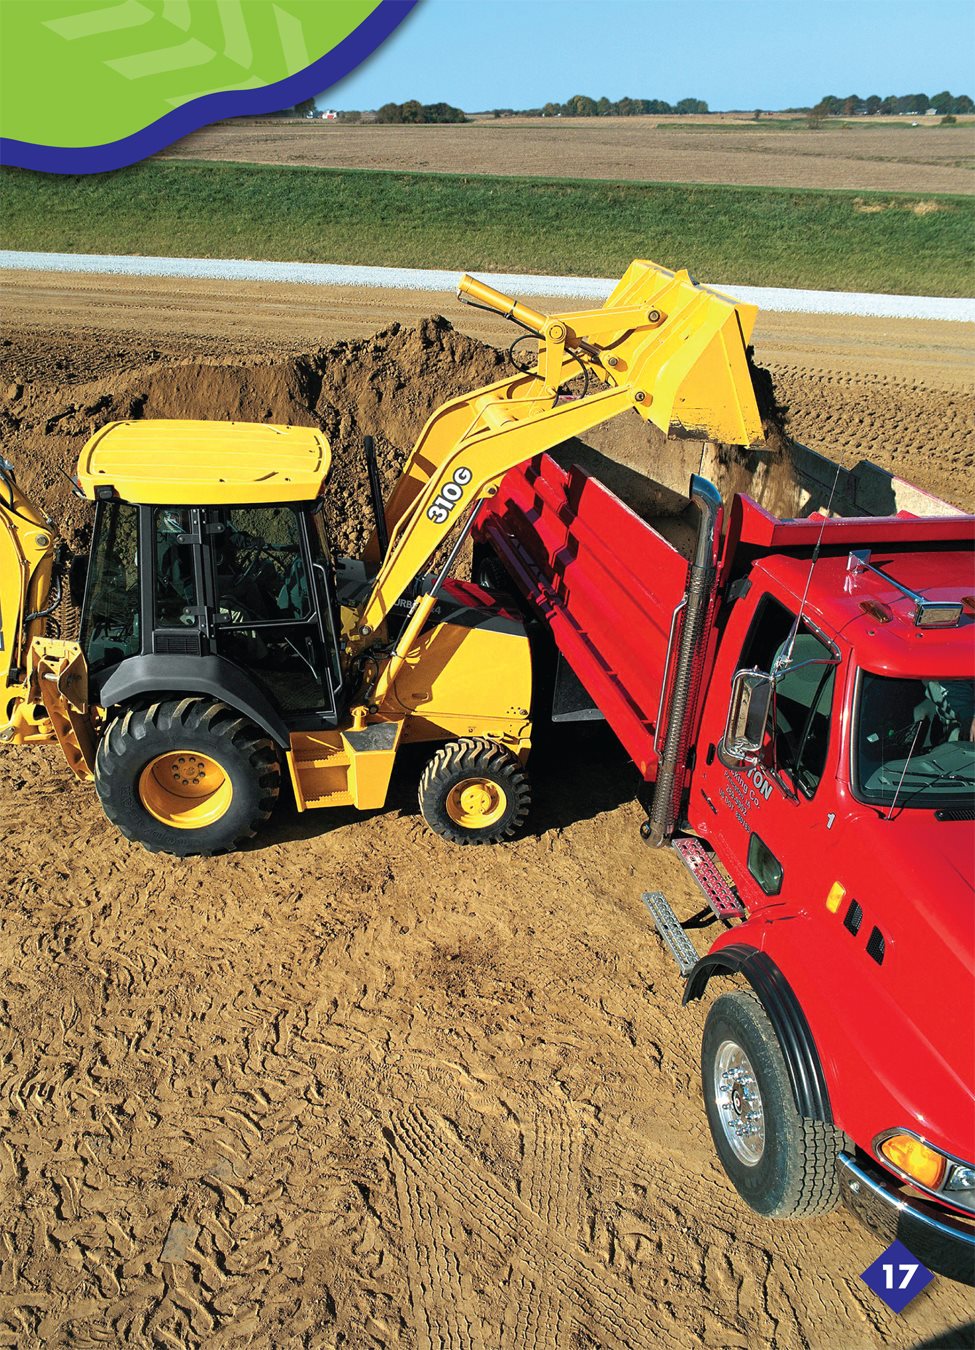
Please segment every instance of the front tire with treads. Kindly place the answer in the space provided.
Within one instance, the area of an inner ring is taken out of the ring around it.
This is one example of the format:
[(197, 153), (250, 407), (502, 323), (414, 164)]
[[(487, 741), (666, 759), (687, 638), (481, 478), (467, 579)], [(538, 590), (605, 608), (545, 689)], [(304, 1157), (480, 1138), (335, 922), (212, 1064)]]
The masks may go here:
[(782, 1052), (771, 1022), (757, 997), (749, 990), (723, 993), (709, 1010), (702, 1041), (702, 1084), (709, 1127), (720, 1161), (739, 1194), (757, 1212), (772, 1219), (792, 1219), (829, 1213), (838, 1204), (841, 1194), (837, 1166), (843, 1136), (829, 1123), (799, 1116)]
[(110, 722), (97, 748), (94, 782), (105, 813), (125, 837), (154, 852), (166, 852), (180, 856), (208, 855), (231, 850), (254, 835), (271, 814), (280, 790), (280, 767), (276, 747), (263, 731), (224, 703), (200, 697), (189, 697), (128, 709)]
[(517, 757), (503, 745), (487, 739), (466, 738), (444, 745), (431, 759), (420, 781), (419, 800), (422, 815), (429, 826), (444, 838), (459, 844), (495, 843), (513, 836), (528, 815), (531, 796), (528, 778)]

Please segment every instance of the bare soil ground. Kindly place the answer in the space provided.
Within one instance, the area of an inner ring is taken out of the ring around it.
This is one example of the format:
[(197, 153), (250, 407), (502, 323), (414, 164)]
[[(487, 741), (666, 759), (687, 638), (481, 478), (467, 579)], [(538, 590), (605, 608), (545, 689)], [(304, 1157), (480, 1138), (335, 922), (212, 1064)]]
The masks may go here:
[(975, 123), (943, 129), (926, 121), (916, 128), (901, 124), (785, 130), (749, 129), (689, 119), (685, 125), (659, 124), (651, 118), (501, 120), (438, 126), (362, 125), (323, 123), (228, 122), (204, 128), (165, 150), (164, 157), (327, 167), (351, 167), (409, 171), (514, 175), (913, 192), (970, 193), (975, 189)]
[[(678, 981), (639, 900), (644, 888), (665, 890), (682, 914), (698, 907), (679, 864), (640, 843), (636, 776), (605, 727), (554, 731), (534, 756), (536, 803), (528, 833), (505, 848), (457, 850), (426, 831), (415, 804), (421, 760), (403, 759), (386, 812), (279, 813), (255, 847), (228, 859), (178, 860), (146, 854), (114, 834), (89, 790), (72, 786), (56, 753), (46, 748), (0, 753), (0, 1009), (0, 1344), (367, 1347), (791, 1347), (967, 1345), (970, 1296), (940, 1278), (896, 1320), (857, 1278), (879, 1245), (842, 1212), (813, 1223), (769, 1225), (740, 1205), (714, 1159), (696, 1081), (702, 1010), (679, 1010)], [(308, 418), (325, 424), (339, 451), (339, 484), (348, 483), (360, 434), (378, 430), (389, 469), (444, 393), (494, 376), (499, 360), (488, 348), (434, 320), (341, 344), (395, 318), (413, 325), (432, 297), (297, 295), (204, 284), (172, 295), (127, 283), (45, 278), (28, 292), (19, 276), (6, 289), (0, 367), (4, 449), (61, 518), (82, 525), (58, 478), (92, 425), (118, 414)], [(875, 424), (889, 430), (874, 458), (892, 463), (906, 444), (913, 479), (962, 501), (971, 488), (941, 471), (946, 450), (971, 455), (971, 397), (964, 376), (968, 338), (951, 325), (865, 326), (831, 365), (829, 329), (793, 321), (763, 340), (778, 354), (782, 398), (803, 434), (839, 402), (859, 415), (821, 424), (839, 452), (859, 458)], [(476, 339), (500, 335), (487, 317), (463, 310)], [(859, 346), (868, 378), (854, 378)]]

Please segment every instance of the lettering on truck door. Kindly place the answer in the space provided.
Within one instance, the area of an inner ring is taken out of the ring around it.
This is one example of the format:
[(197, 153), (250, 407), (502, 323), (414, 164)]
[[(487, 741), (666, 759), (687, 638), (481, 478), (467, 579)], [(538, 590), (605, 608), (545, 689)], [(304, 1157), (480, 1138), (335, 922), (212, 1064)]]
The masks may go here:
[[(751, 903), (781, 894), (816, 865), (816, 849), (821, 853), (828, 835), (828, 811), (816, 801), (835, 744), (834, 701), (836, 686), (837, 655), (824, 636), (805, 623), (796, 626), (796, 613), (768, 593), (760, 599), (742, 645), (740, 658), (729, 667), (729, 675), (735, 668), (771, 671), (778, 661), (781, 673), (777, 678), (762, 751), (757, 764), (729, 765), (720, 754), (708, 754), (698, 777), (698, 790), (692, 791), (693, 819), (715, 843), (734, 880)], [(706, 739), (720, 738), (723, 724), (718, 724), (726, 709), (715, 707), (707, 722)]]

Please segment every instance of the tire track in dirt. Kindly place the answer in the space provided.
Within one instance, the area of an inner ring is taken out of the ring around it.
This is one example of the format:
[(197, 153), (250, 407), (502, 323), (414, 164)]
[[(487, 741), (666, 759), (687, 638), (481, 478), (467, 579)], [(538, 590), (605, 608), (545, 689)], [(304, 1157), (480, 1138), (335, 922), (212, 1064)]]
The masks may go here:
[(592, 1163), (600, 1191), (626, 1197), (618, 1212), (609, 1220), (610, 1242), (630, 1256), (632, 1279), (638, 1283), (642, 1247), (655, 1244), (659, 1253), (672, 1238), (674, 1253), (687, 1244), (689, 1217), (708, 1206), (714, 1209), (720, 1193), (729, 1197), (728, 1217), (693, 1243), (695, 1260), (672, 1263), (658, 1297), (680, 1291), (696, 1301), (705, 1342), (747, 1346), (757, 1342), (784, 1350), (818, 1343), (808, 1332), (820, 1321), (828, 1323), (850, 1305), (880, 1344), (889, 1344), (895, 1327), (892, 1317), (857, 1278), (810, 1279), (808, 1273), (819, 1270), (823, 1224), (848, 1225), (860, 1240), (863, 1235), (842, 1209), (830, 1220), (766, 1223), (735, 1200), (731, 1186), (710, 1153), (689, 1168), (685, 1157), (676, 1157), (659, 1144), (620, 1125), (609, 1124), (597, 1139)]
[(484, 1244), (509, 1257), (515, 1252), (534, 1281), (542, 1282), (562, 1301), (572, 1307), (578, 1320), (607, 1347), (677, 1346), (682, 1344), (677, 1319), (664, 1316), (659, 1308), (653, 1322), (622, 1284), (567, 1236), (554, 1228), (492, 1174), (451, 1131), (443, 1118), (416, 1106), (390, 1119), (389, 1140), (403, 1167), (414, 1174), (418, 1183), (435, 1190), (450, 1213), (464, 1216)]
[(463, 1243), (450, 1216), (396, 1153), (394, 1157), (394, 1173), (399, 1210), (407, 1251), (411, 1303), (419, 1350), (475, 1350), (480, 1343), (464, 1310), (465, 1304), (460, 1262)]
[[(571, 1241), (581, 1240), (581, 1136), (565, 1102), (541, 1100), (537, 1110), (522, 1123), (523, 1168), (520, 1191), (522, 1200), (554, 1231), (561, 1232)], [(509, 1298), (505, 1308), (500, 1340), (503, 1350), (519, 1350), (526, 1346), (557, 1346), (564, 1343), (566, 1324), (571, 1312), (546, 1279), (538, 1279), (530, 1270), (512, 1267)]]

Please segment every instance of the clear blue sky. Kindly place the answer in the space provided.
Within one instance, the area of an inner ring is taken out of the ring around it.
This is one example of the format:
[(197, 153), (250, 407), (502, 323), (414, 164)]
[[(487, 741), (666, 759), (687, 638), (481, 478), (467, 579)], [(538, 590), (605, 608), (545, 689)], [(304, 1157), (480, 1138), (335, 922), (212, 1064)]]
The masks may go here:
[(530, 107), (584, 93), (594, 96), (660, 98), (672, 103), (685, 96), (705, 99), (713, 109), (768, 109), (815, 104), (823, 95), (936, 93), (946, 89), (975, 96), (975, 2), (971, 0), (420, 0), (416, 9), (372, 57), (318, 100), (323, 107), (374, 108), (387, 101), (446, 101), (469, 111), (503, 107)]

